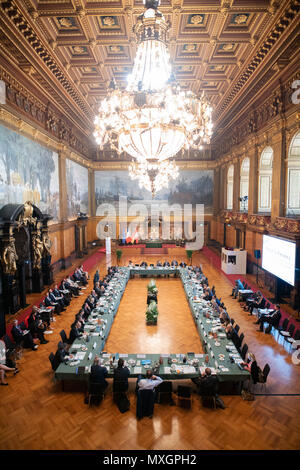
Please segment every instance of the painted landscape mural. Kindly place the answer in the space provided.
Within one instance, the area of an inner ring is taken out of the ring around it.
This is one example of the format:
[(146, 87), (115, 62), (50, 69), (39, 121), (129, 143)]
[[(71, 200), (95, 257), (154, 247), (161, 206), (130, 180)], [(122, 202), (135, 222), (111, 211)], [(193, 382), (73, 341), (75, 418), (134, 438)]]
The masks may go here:
[(20, 204), (30, 201), (36, 205), (43, 212), (51, 215), (54, 221), (59, 220), (59, 188), (58, 165), (58, 154), (23, 136), (3, 126), (0, 126), (0, 207), (9, 203)]
[(129, 204), (135, 203), (154, 204), (159, 207), (162, 203), (173, 204), (205, 204), (205, 213), (211, 213), (213, 204), (213, 170), (200, 171), (182, 170), (179, 171), (179, 177), (169, 183), (169, 188), (159, 191), (153, 200), (150, 192), (144, 189), (139, 187), (138, 183), (130, 178), (127, 171), (121, 170), (116, 171), (95, 171), (95, 188), (96, 208), (101, 204), (110, 203), (118, 207), (119, 196), (127, 196)]
[(73, 160), (66, 159), (66, 171), (67, 195), (68, 219), (72, 219), (77, 218), (80, 212), (87, 214), (89, 214), (89, 208), (88, 185), (88, 169), (72, 161)]

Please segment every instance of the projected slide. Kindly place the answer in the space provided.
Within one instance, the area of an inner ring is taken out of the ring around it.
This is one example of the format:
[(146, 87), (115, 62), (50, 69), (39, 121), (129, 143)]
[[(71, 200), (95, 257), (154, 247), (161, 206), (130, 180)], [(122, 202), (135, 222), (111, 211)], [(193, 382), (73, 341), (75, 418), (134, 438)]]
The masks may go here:
[(295, 270), (296, 245), (295, 243), (284, 240), (266, 235), (263, 235), (262, 267), (266, 270), (290, 284), (294, 286)]

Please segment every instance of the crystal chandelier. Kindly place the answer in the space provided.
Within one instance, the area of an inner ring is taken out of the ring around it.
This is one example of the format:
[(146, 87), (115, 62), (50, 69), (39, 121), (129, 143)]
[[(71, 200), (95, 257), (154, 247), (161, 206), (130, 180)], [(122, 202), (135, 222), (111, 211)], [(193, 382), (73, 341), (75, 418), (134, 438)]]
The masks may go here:
[(133, 162), (129, 167), (129, 176), (133, 179), (137, 179), (141, 188), (143, 187), (149, 191), (151, 191), (153, 197), (159, 191), (164, 188), (168, 188), (169, 180), (171, 179), (175, 179), (179, 176), (178, 168), (173, 161), (167, 160), (160, 161), (154, 160), (146, 160), (143, 162)]
[(112, 79), (106, 98), (101, 102), (98, 114), (95, 119), (95, 130), (94, 135), (101, 150), (108, 144), (111, 148), (119, 153), (126, 152), (134, 158), (138, 163), (144, 163), (143, 170), (148, 161), (156, 160), (157, 164), (174, 156), (183, 148), (187, 149), (192, 148), (198, 149), (203, 143), (209, 143), (212, 132), (211, 108), (204, 95), (196, 96), (192, 91), (184, 92), (176, 83), (172, 73), (166, 43), (168, 31), (170, 27), (161, 13), (157, 10), (160, 0), (143, 0), (146, 10), (138, 19), (134, 29), (138, 44), (138, 49), (132, 73), (128, 78), (127, 90), (118, 88)]

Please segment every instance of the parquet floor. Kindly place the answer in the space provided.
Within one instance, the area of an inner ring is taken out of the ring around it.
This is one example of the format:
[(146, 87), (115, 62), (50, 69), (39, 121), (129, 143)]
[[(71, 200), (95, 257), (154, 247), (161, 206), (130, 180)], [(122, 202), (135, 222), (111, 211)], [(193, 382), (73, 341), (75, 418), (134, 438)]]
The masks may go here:
[[(59, 383), (54, 383), (48, 357), (50, 352), (55, 350), (62, 327), (69, 333), (69, 327), (82, 303), (84, 296), (74, 299), (63, 316), (57, 317), (53, 334), (46, 337), (51, 341), (46, 345), (40, 346), (37, 352), (27, 351), (19, 362), (21, 372), (15, 377), (8, 375), (9, 387), (0, 387), (0, 449), (88, 450), (93, 449), (211, 449), (300, 449), (300, 366), (294, 365), (287, 350), (272, 336), (257, 332), (253, 317), (248, 317), (236, 301), (230, 297), (231, 283), (200, 254), (192, 260), (201, 263), (211, 285), (215, 285), (218, 296), (222, 297), (231, 315), (240, 325), (250, 350), (256, 355), (258, 363), (263, 367), (267, 361), (271, 366), (266, 395), (256, 397), (255, 402), (245, 402), (238, 396), (224, 396), (225, 410), (213, 410), (202, 408), (195, 393), (191, 410), (167, 405), (156, 405), (153, 419), (135, 420), (135, 395), (130, 391), (131, 409), (122, 415), (112, 401), (111, 384), (102, 405), (89, 408), (84, 403), (83, 392), (63, 392)], [(198, 339), (189, 312), (184, 312), (189, 308), (181, 303), (183, 291), (175, 279), (158, 279), (160, 316), (157, 330), (145, 331), (144, 321), (138, 321), (137, 315), (143, 315), (145, 302), (145, 285), (149, 280), (140, 279), (129, 283), (107, 343), (107, 350), (113, 350), (142, 351), (144, 346), (163, 348), (166, 344), (166, 351), (178, 352), (186, 345), (185, 351), (196, 349)], [(182, 259), (184, 251), (170, 249), (167, 259)], [(172, 315), (174, 330), (168, 329), (164, 316)], [(128, 259), (141, 260), (140, 256), (131, 254), (122, 258), (122, 263), (127, 264)], [(149, 262), (156, 262), (158, 257), (142, 255)], [(129, 334), (133, 325), (139, 332), (138, 336)], [(100, 265), (101, 276), (105, 268), (105, 257)]]

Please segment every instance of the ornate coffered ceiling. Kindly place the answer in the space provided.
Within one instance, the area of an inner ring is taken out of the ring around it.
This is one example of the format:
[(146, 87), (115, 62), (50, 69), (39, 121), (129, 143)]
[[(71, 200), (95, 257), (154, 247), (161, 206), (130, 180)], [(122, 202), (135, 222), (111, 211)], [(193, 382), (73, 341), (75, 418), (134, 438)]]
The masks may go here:
[[(93, 120), (100, 100), (105, 96), (108, 83), (113, 76), (121, 86), (126, 86), (126, 78), (132, 68), (136, 50), (135, 38), (132, 29), (138, 15), (144, 11), (142, 0), (10, 0), (1, 4), (0, 27), (0, 65), (3, 79), (7, 81), (9, 76), (23, 85), (37, 99), (49, 108), (49, 103), (67, 118), (70, 126), (74, 125), (89, 139), (93, 147)], [(172, 65), (176, 78), (182, 87), (196, 92), (205, 91), (213, 106), (216, 131), (223, 128), (230, 113), (235, 113), (239, 102), (254, 83), (256, 73), (266, 73), (271, 66), (270, 57), (280, 47), (282, 38), (291, 33), (297, 25), (297, 1), (239, 0), (162, 0), (160, 10), (172, 25), (169, 40), (169, 47)]]

